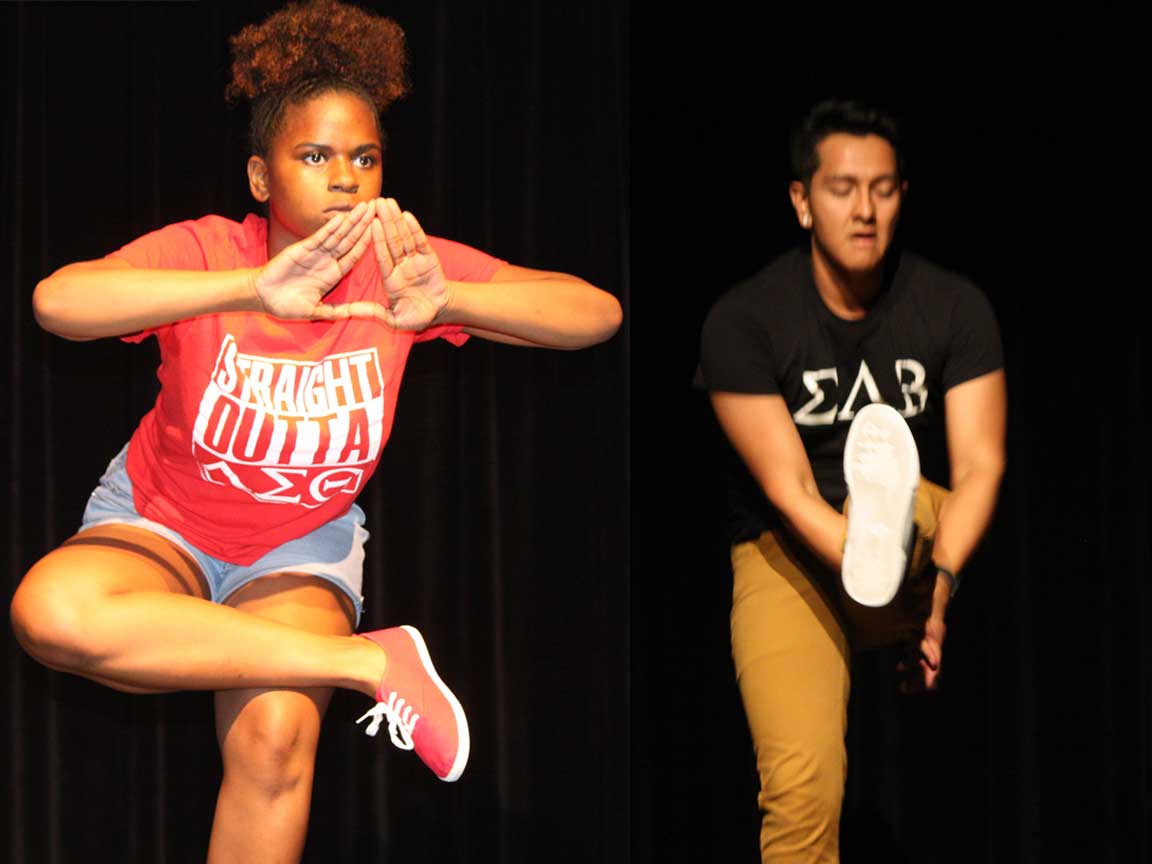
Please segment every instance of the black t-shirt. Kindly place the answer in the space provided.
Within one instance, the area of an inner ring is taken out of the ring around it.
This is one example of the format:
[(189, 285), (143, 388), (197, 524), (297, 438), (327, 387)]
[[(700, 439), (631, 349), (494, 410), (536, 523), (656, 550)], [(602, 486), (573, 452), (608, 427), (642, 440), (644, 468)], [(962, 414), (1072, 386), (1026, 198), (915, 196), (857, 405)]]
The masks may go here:
[[(864, 318), (852, 322), (834, 316), (820, 297), (814, 281), (810, 251), (797, 248), (721, 295), (705, 319), (695, 386), (710, 391), (782, 395), (795, 422), (823, 498), (837, 508), (846, 496), (842, 459), (848, 429), (857, 409), (874, 401), (891, 404), (905, 417), (920, 449), (922, 474), (935, 482), (948, 482), (943, 430), (944, 394), (951, 387), (1003, 367), (998, 325), (989, 302), (972, 283), (913, 254), (892, 252), (882, 294)], [(752, 538), (779, 523), (774, 510), (739, 458), (733, 460), (729, 481), (729, 531), (732, 542)]]

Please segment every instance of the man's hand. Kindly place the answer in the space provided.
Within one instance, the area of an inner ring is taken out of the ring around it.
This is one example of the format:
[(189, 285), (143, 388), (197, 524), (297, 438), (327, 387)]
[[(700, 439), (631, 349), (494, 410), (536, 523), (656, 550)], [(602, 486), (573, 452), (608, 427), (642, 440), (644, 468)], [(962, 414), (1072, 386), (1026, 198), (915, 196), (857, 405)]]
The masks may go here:
[(374, 221), (376, 212), (373, 203), (361, 202), (350, 211), (336, 215), (312, 235), (285, 248), (257, 272), (253, 280), (253, 289), (262, 311), (279, 318), (326, 320), (348, 317), (352, 313), (343, 306), (333, 306), (322, 303), (322, 299), (349, 272), (366, 250), (371, 240), (369, 227)]
[(921, 693), (938, 689), (942, 657), (942, 648), (946, 634), (945, 613), (950, 598), (951, 584), (946, 576), (937, 573), (934, 585), (930, 613), (921, 630), (913, 632), (904, 644), (905, 656), (897, 665), (897, 671), (901, 674), (900, 691), (906, 694)]
[[(941, 508), (933, 549), (933, 558), (958, 572), (970, 556), (990, 523), (1005, 466), (1006, 406), (1006, 384), (1003, 370), (996, 370), (953, 387), (945, 394), (945, 413), (948, 449), (952, 476), (952, 490)], [(932, 585), (931, 610), (923, 626), (913, 633), (906, 645), (909, 653), (897, 668), (903, 675), (901, 690), (909, 693), (938, 689), (941, 655), (945, 632), (944, 615), (950, 598), (951, 584), (947, 576), (937, 573), (935, 583), (927, 579), (925, 585)]]

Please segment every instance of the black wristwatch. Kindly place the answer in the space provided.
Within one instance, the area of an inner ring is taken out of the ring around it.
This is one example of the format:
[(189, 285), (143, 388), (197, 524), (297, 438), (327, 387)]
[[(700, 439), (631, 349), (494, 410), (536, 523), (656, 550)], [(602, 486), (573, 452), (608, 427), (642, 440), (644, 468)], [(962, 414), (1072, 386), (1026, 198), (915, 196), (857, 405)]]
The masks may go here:
[(937, 573), (945, 576), (949, 582), (950, 590), (949, 600), (951, 600), (955, 595), (959, 587), (960, 579), (956, 574), (947, 568), (937, 565), (933, 563)]

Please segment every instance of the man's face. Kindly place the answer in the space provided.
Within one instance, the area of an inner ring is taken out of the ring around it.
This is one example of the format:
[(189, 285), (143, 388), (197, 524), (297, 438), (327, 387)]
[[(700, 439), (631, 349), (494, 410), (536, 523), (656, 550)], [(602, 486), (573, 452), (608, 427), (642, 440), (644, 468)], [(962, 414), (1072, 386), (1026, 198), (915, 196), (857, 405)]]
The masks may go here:
[(841, 270), (856, 274), (874, 271), (881, 265), (893, 238), (906, 185), (900, 181), (895, 152), (887, 140), (875, 135), (863, 136), (834, 132), (818, 144), (819, 167), (813, 175), (808, 190), (798, 183), (792, 185), (792, 198), (802, 225), (812, 229), (815, 251)]

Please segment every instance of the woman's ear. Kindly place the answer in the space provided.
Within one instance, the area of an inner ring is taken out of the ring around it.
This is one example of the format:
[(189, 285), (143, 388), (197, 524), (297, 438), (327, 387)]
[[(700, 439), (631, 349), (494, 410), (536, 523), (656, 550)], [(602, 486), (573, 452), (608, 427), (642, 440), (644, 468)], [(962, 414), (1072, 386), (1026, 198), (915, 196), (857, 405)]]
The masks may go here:
[(251, 194), (259, 202), (266, 203), (270, 197), (268, 186), (268, 175), (266, 163), (262, 157), (254, 155), (249, 158), (247, 165), (247, 171)]

